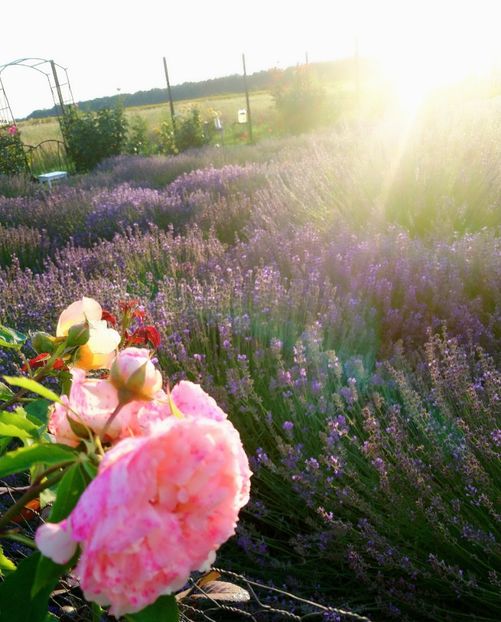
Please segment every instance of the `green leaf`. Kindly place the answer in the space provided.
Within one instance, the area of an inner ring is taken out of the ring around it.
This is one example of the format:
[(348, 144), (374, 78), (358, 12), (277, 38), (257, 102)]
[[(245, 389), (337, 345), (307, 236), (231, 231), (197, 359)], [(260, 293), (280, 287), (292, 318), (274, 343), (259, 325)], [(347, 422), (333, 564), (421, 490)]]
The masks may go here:
[(39, 426), (43, 425), (47, 425), (48, 421), (48, 413), (49, 407), (51, 403), (47, 400), (43, 399), (37, 399), (30, 402), (24, 406), (30, 420), (34, 423)]
[(89, 482), (91, 481), (97, 476), (98, 468), (96, 465), (87, 460), (82, 463), (82, 466), (89, 480)]
[(7, 401), (11, 399), (14, 395), (13, 391), (6, 385), (4, 383), (0, 382), (0, 401)]
[(90, 429), (88, 428), (77, 420), (67, 415), (67, 419), (71, 429), (76, 436), (82, 439), (89, 439), (91, 436)]
[(0, 456), (2, 456), (8, 448), (11, 442), (12, 438), (13, 437), (0, 437)]
[(30, 596), (34, 598), (50, 585), (54, 585), (62, 575), (64, 575), (70, 567), (70, 564), (62, 565), (57, 564), (47, 557), (41, 556), (38, 562), (34, 579), (31, 588)]
[(49, 389), (45, 387), (36, 381), (25, 377), (14, 377), (4, 376), (4, 379), (11, 385), (23, 388), (53, 402), (62, 403), (58, 395)]
[(44, 621), (45, 622), (58, 622), (58, 618), (51, 613), (49, 612), (48, 611), (47, 616)]
[(137, 613), (124, 616), (128, 622), (179, 622), (179, 615), (177, 603), (174, 595), (162, 596), (155, 601), (156, 602)]
[(5, 555), (1, 546), (0, 547), (0, 576), (4, 576), (4, 574), (8, 574), (16, 570), (15, 564), (7, 557)]
[(102, 616), (103, 618), (104, 611), (101, 606), (95, 603), (91, 603), (92, 618), (92, 622), (101, 622)]
[(23, 408), (19, 408), (14, 412), (0, 411), (0, 436), (8, 436), (23, 439), (35, 437), (38, 431), (38, 427), (26, 418), (26, 413)]
[(76, 505), (81, 495), (87, 486), (87, 479), (83, 472), (80, 464), (75, 464), (68, 468), (68, 469), (63, 477), (58, 484), (56, 494), (56, 500), (47, 521), (55, 523), (61, 521), (69, 515)]
[(19, 332), (14, 329), (1, 325), (0, 326), (0, 347), (19, 349), (23, 346), (27, 339), (27, 336)]
[(57, 487), (50, 487), (45, 489), (41, 492), (39, 496), (40, 502), (40, 506), (42, 509), (48, 505), (53, 504), (56, 498), (56, 494), (55, 489)]
[(68, 446), (59, 444), (35, 444), (27, 447), (23, 447), (8, 453), (0, 457), (0, 478), (15, 473), (25, 471), (37, 463), (52, 465), (68, 461), (76, 461), (78, 456), (77, 452)]
[(8, 575), (0, 586), (0, 620), (11, 622), (45, 622), (47, 618), (47, 612), (49, 597), (57, 582), (57, 578), (36, 594), (33, 598), (30, 593), (38, 564), (41, 557), (40, 553), (35, 553), (21, 562), (15, 572)]
[(32, 435), (25, 430), (22, 429), (13, 424), (7, 424), (1, 421), (0, 422), (0, 436), (8, 437), (12, 437), (22, 439), (32, 438)]
[[(81, 464), (75, 464), (69, 468), (57, 486), (56, 496), (56, 500), (48, 519), (48, 522), (56, 523), (66, 518), (74, 508), (87, 485), (87, 480), (81, 468)], [(63, 574), (69, 568), (74, 564), (73, 560), (65, 565), (58, 565), (46, 557), (42, 557), (39, 562), (31, 593), (34, 596), (49, 583)]]

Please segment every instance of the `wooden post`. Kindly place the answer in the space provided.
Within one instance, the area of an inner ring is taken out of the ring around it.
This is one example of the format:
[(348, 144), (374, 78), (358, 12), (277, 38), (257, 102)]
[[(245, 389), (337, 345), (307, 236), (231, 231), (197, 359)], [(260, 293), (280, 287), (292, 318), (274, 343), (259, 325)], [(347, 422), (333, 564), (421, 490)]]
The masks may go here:
[(64, 116), (65, 115), (65, 111), (64, 102), (60, 85), (56, 69), (55, 64), (53, 60), (50, 60), (50, 63), (52, 71), (57, 92), (62, 115)]
[(245, 54), (242, 54), (243, 72), (245, 93), (246, 97), (247, 121), (249, 133), (249, 143), (253, 143), (253, 135), (252, 128), (251, 113), (249, 95), (247, 81), (246, 67), (245, 58)]
[(175, 133), (176, 126), (175, 128), (175, 114), (173, 101), (172, 96), (167, 65), (165, 56), (163, 57), (163, 61), (166, 80), (169, 100), (170, 110), (173, 129)]

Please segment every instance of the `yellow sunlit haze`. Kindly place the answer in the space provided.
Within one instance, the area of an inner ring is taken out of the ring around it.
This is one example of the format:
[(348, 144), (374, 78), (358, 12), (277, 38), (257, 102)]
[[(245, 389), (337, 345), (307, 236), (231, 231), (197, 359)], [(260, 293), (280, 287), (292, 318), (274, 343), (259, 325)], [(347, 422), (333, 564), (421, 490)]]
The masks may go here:
[(434, 3), (415, 3), (415, 8), (406, 15), (401, 10), (388, 20), (386, 33), (381, 32), (380, 48), (377, 54), (384, 72), (393, 86), (403, 107), (411, 109), (415, 108), (434, 90), (452, 85), (467, 78), (487, 78), (499, 62), (500, 46), (496, 29), (501, 17), (501, 3), (474, 3), (457, 0), (453, 3), (438, 0)]

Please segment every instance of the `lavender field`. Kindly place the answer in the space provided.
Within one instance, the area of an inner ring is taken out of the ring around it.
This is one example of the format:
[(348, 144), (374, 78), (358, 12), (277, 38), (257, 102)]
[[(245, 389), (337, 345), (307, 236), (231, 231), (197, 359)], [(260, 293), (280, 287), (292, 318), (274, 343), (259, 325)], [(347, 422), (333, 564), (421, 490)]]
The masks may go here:
[[(392, 120), (241, 147), (187, 152), (175, 157), (121, 156), (104, 162), (92, 173), (55, 186), (51, 192), (18, 178), (0, 178), (0, 323), (23, 330), (50, 330), (57, 313), (83, 295), (95, 298), (113, 312), (125, 296), (141, 299), (162, 336), (158, 362), (172, 383), (184, 378), (197, 382), (222, 405), (241, 434), (254, 471), (251, 501), (242, 513), (236, 537), (222, 552), (217, 563), (328, 604), (349, 608), (375, 620), (495, 621), (501, 618), (500, 484), (501, 410), (501, 118), (495, 104), (471, 106), (420, 117), (410, 127)], [(0, 373), (12, 372), (12, 362), (3, 354)]]

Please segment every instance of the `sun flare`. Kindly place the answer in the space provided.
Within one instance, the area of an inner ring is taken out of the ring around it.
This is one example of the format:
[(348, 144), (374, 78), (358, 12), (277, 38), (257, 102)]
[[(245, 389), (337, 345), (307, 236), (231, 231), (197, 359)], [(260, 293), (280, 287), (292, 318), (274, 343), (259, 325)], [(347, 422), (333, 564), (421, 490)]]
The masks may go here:
[[(440, 13), (422, 9), (408, 16), (408, 22), (405, 29), (397, 30), (393, 24), (389, 24), (384, 42), (380, 43), (378, 56), (384, 73), (396, 92), (400, 104), (404, 107), (415, 108), (431, 93), (437, 89), (450, 86), (469, 78), (486, 78), (498, 63), (500, 50), (497, 41), (488, 24), (484, 24), (482, 28), (476, 27), (475, 15), (463, 12), (444, 11)], [(498, 14), (501, 18), (501, 4)], [(412, 20), (413, 28), (408, 27)]]

